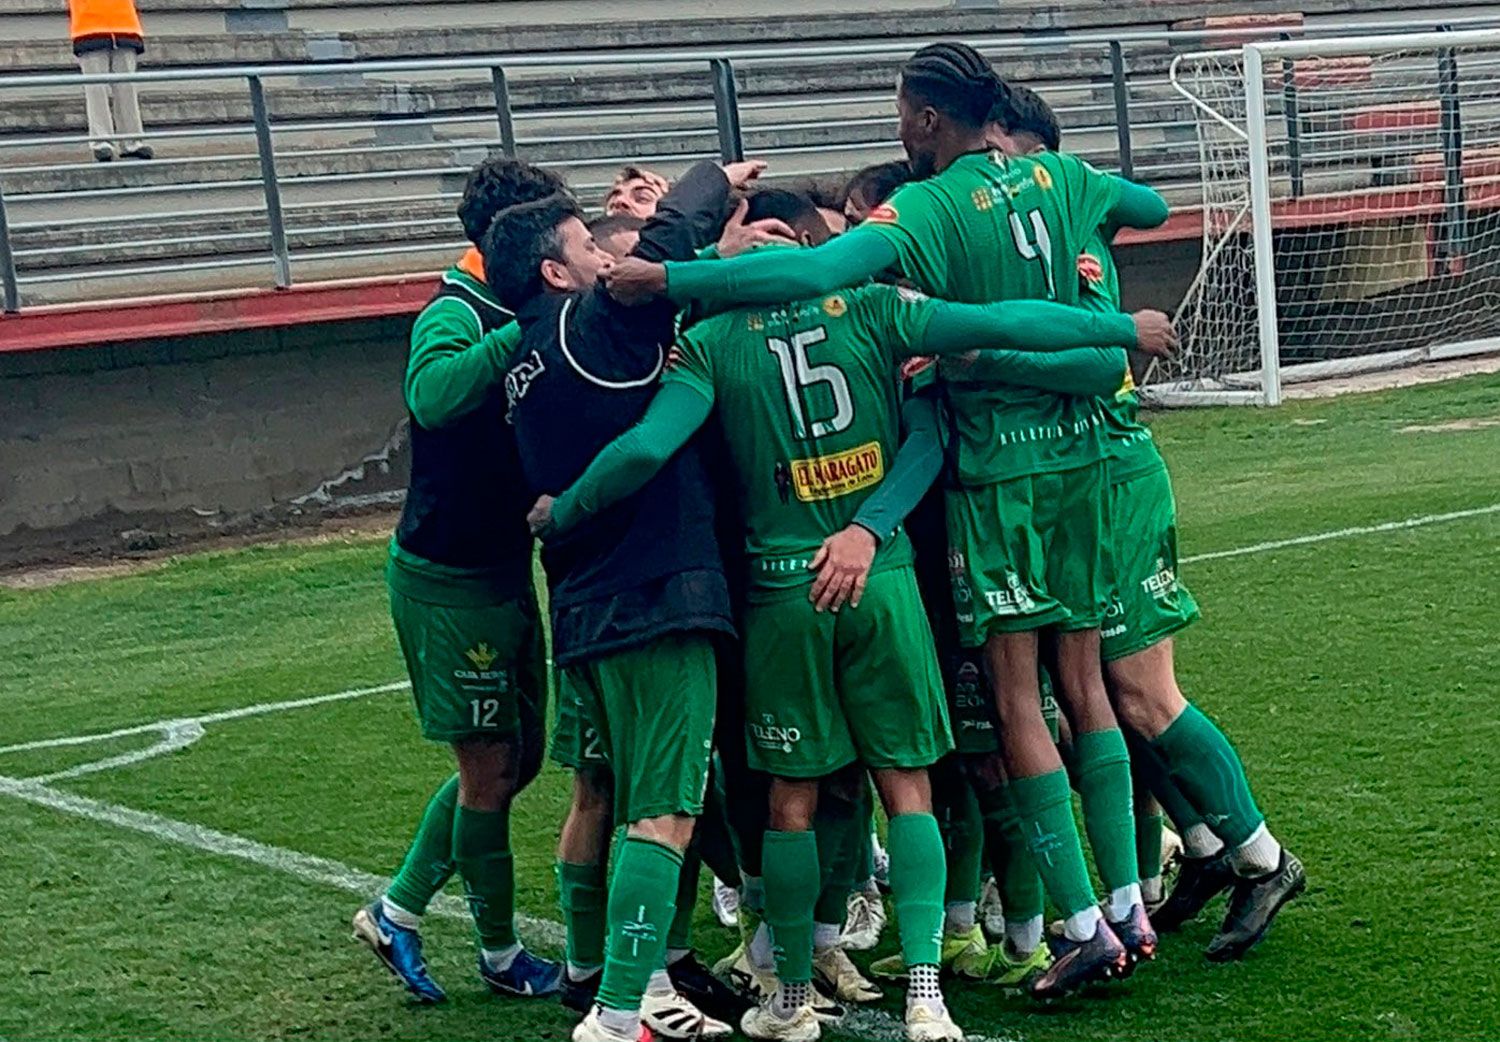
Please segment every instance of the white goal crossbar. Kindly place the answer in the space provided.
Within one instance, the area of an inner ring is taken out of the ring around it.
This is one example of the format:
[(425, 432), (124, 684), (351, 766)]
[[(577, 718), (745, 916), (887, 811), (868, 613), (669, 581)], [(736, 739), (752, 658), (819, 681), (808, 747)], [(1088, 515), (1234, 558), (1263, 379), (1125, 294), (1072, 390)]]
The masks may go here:
[(1235, 49), (1179, 54), (1170, 67), (1170, 81), (1195, 114), (1203, 186), (1201, 266), (1177, 316), (1186, 344), (1181, 358), (1156, 366), (1144, 381), (1143, 398), (1158, 404), (1278, 404), (1286, 384), (1500, 350), (1500, 29), (1250, 43)]

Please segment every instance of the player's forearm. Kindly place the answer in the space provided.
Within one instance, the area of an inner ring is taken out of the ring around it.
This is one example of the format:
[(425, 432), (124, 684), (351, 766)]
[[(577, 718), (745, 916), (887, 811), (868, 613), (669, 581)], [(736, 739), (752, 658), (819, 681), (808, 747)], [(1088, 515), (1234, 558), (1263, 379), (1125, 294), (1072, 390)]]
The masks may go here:
[(659, 202), (656, 212), (641, 232), (639, 241), (632, 254), (651, 261), (685, 260), (716, 240), (723, 225), (729, 197), (730, 185), (722, 169), (712, 162), (700, 162), (689, 169)]
[(772, 304), (815, 297), (842, 288), (859, 285), (897, 262), (896, 250), (884, 237), (856, 230), (810, 250), (754, 250), (733, 258), (665, 264), (668, 297), (681, 306), (695, 301), (722, 306), (737, 304)]
[(868, 530), (881, 542), (891, 537), (906, 517), (917, 505), (939, 475), (943, 457), (937, 403), (929, 397), (919, 396), (908, 400), (903, 407), (902, 414), (906, 435), (885, 478), (857, 512), (853, 522)]
[(1012, 300), (982, 306), (935, 301), (919, 343), (911, 345), (913, 353), (942, 355), (967, 352), (978, 349), (1003, 349), (1013, 352), (1059, 352), (1081, 347), (1102, 346), (1136, 347), (1136, 326), (1131, 316), (1115, 312), (1102, 312), (1042, 301)]
[(1145, 229), (1158, 227), (1168, 219), (1170, 209), (1164, 198), (1153, 189), (1141, 184), (1121, 178), (1119, 198), (1107, 217), (1107, 223), (1117, 227)]
[(604, 448), (574, 484), (556, 498), (552, 508), (552, 521), (546, 536), (559, 534), (634, 493), (646, 485), (706, 421), (712, 404), (695, 391), (677, 384), (667, 384), (659, 391), (639, 421)]
[(964, 380), (988, 380), (1055, 393), (1086, 397), (1102, 397), (1112, 395), (1120, 388), (1129, 364), (1127, 353), (1120, 347), (1083, 347), (1048, 354), (1007, 351), (981, 351), (971, 363), (961, 364), (954, 371)]
[(456, 421), (476, 409), (495, 388), (502, 384), (512, 355), (521, 340), (519, 325), (511, 323), (474, 343), (468, 331), (438, 327), (413, 329), (412, 353), (404, 383), (405, 400), (416, 421), (426, 429), (437, 429)]

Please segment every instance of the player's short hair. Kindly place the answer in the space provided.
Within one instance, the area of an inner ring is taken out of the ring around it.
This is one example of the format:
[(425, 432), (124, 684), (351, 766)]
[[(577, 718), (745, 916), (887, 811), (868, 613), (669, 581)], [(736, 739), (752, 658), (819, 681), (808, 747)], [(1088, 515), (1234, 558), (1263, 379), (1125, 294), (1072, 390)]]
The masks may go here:
[(482, 248), (486, 281), (502, 305), (513, 312), (545, 289), (540, 272), (540, 264), (545, 260), (564, 262), (558, 228), (569, 218), (582, 216), (576, 201), (567, 193), (556, 193), (545, 198), (515, 205), (498, 212), (483, 239)]
[(749, 195), (746, 220), (751, 221), (771, 219), (780, 219), (796, 232), (821, 227), (826, 235), (827, 227), (815, 201), (809, 195), (780, 188), (762, 188)]
[(987, 60), (969, 45), (957, 42), (940, 42), (920, 48), (901, 68), (901, 92), (917, 98), (966, 127), (978, 129), (985, 124), (993, 107), (1002, 100), (1008, 88)]
[(841, 195), (841, 186), (837, 177), (817, 176), (809, 175), (784, 180), (779, 183), (785, 190), (806, 196), (817, 208), (840, 209), (842, 204)]
[(989, 121), (997, 124), (1009, 135), (1028, 134), (1034, 137), (1049, 151), (1059, 151), (1061, 143), (1061, 129), (1054, 110), (1041, 95), (1027, 87), (1017, 84), (1009, 84), (1006, 94), (990, 111)]
[(909, 162), (903, 159), (874, 164), (857, 171), (849, 180), (841, 193), (840, 208), (857, 193), (863, 201), (872, 207), (885, 203), (896, 190), (913, 179), (913, 173)]
[(567, 191), (565, 183), (559, 175), (522, 161), (502, 156), (493, 156), (478, 164), (469, 175), (457, 210), (457, 215), (470, 242), (480, 245), (496, 214), (507, 207), (540, 199)]
[(591, 233), (598, 239), (622, 233), (637, 232), (644, 228), (647, 222), (643, 219), (627, 214), (618, 214), (598, 217), (587, 223)]

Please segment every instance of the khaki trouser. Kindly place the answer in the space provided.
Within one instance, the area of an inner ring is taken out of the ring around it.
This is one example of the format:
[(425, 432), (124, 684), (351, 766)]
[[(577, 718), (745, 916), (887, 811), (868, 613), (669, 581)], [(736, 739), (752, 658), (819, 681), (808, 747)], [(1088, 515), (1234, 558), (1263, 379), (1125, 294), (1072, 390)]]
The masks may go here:
[[(143, 131), (136, 87), (133, 82), (116, 82), (111, 84), (89, 84), (84, 87), (90, 142), (95, 149), (103, 145), (116, 145), (121, 152), (129, 152), (141, 148)], [(76, 56), (83, 74), (134, 73), (137, 67), (137, 52), (129, 47), (92, 50)]]

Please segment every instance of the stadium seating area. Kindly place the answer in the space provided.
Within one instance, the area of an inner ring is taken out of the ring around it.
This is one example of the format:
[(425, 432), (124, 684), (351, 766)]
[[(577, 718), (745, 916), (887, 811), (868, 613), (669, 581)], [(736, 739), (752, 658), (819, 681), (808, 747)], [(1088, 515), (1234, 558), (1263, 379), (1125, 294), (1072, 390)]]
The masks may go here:
[[(634, 6), (613, 0), (541, 2), (462, 0), (142, 0), (149, 41), (144, 69), (205, 70), (204, 77), (143, 86), (141, 107), (158, 157), (150, 163), (93, 164), (86, 148), (81, 90), (61, 82), (39, 87), (0, 81), (0, 176), (25, 304), (270, 284), (269, 237), (250, 93), (244, 75), (207, 74), (217, 66), (320, 63), (263, 77), (295, 281), (432, 270), (448, 259), (456, 242), (451, 206), (466, 170), (500, 140), (491, 70), (483, 61), (456, 69), (454, 59), (504, 55), (518, 153), (563, 168), (588, 200), (623, 160), (640, 159), (669, 171), (719, 151), (709, 54), (733, 56), (746, 152), (771, 159), (780, 176), (839, 174), (896, 151), (890, 85), (910, 41), (948, 37), (983, 40), (1005, 74), (1038, 88), (1060, 112), (1070, 148), (1109, 168), (1122, 166), (1110, 40), (1121, 40), (1132, 169), (1185, 205), (1198, 201), (1199, 159), (1192, 110), (1166, 78), (1173, 54), (1251, 24), (1270, 36), (1350, 18), (1348, 0), (1299, 0), (1296, 13), (1267, 0), (1220, 0), (1211, 4), (1148, 0), (938, 5), (917, 0), (847, 15), (831, 4), (775, 3), (750, 18), (729, 4), (668, 2), (650, 4), (651, 21), (634, 20)], [(0, 66), (27, 74), (73, 73), (63, 17), (55, 0), (9, 0), (0, 16)], [(1427, 0), (1367, 0), (1359, 5), (1361, 21), (1419, 26), (1496, 14), (1496, 9)], [(1356, 62), (1333, 68), (1298, 67), (1299, 83), (1370, 74)], [(1414, 154), (1433, 155), (1434, 130), (1412, 134)], [(409, 68), (353, 69), (329, 63), (416, 62)], [(1161, 36), (1174, 28), (1198, 34), (1169, 41)]]

